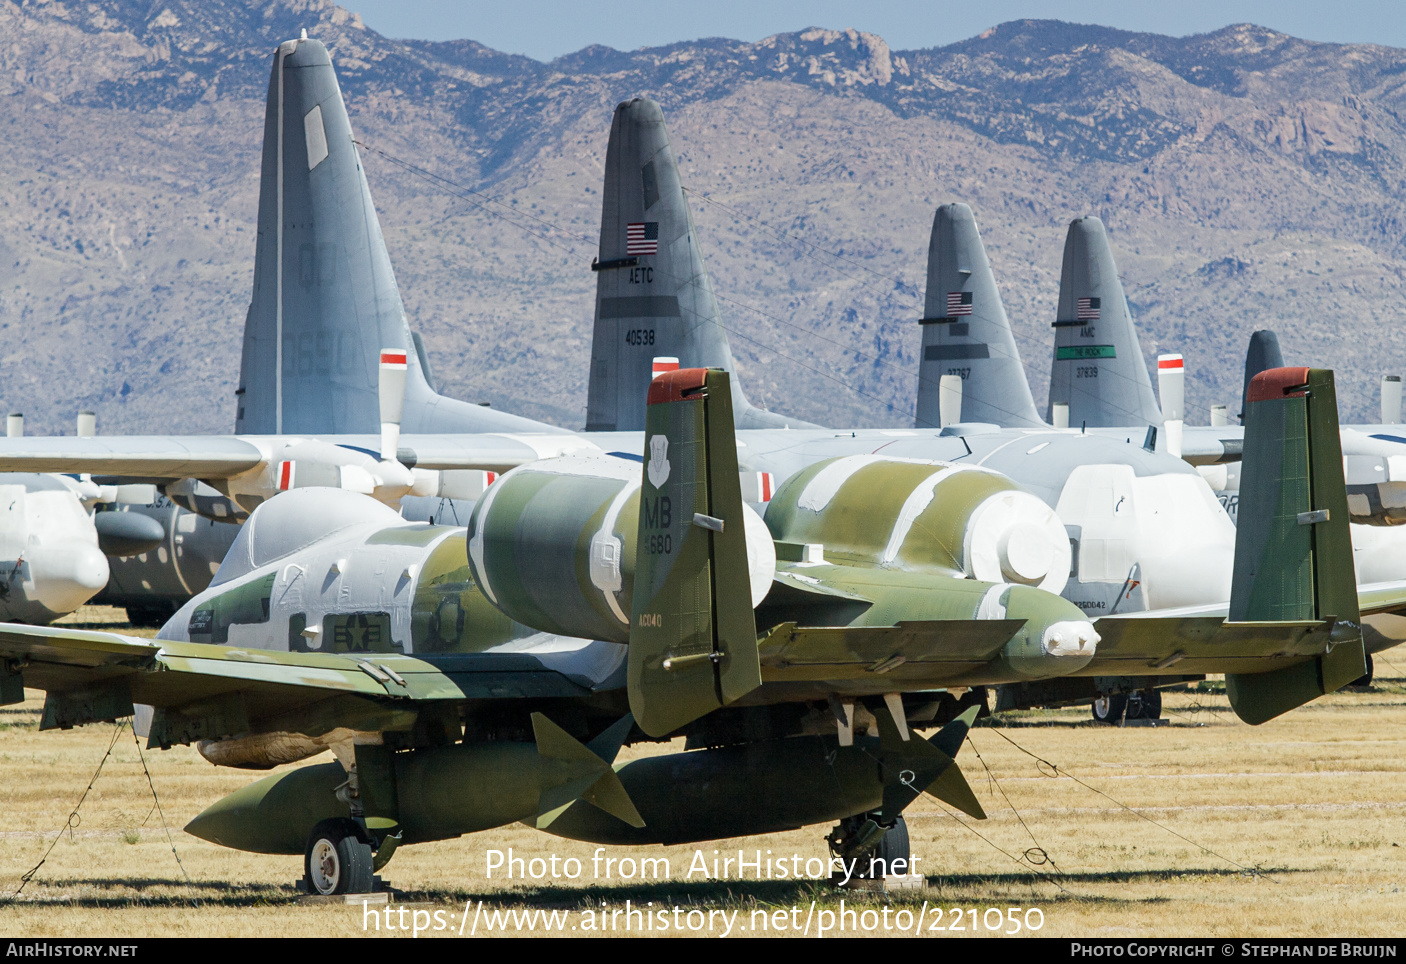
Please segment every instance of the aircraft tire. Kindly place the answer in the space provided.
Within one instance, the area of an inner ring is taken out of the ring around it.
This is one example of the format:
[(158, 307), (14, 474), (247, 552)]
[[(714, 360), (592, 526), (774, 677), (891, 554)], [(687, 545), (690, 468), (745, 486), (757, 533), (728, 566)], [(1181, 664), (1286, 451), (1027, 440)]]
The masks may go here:
[(320, 895), (367, 893), (373, 889), (373, 853), (370, 845), (362, 839), (359, 827), (349, 819), (337, 819), (320, 822), (310, 835), (305, 853), (305, 874), (309, 893)]
[(902, 860), (907, 867), (911, 854), (910, 838), (904, 817), (900, 814), (896, 819), (895, 826), (886, 831), (872, 857), (884, 860), (886, 866), (891, 868), (895, 860)]
[(859, 878), (868, 878), (873, 867), (872, 861), (883, 861), (884, 873), (891, 873), (894, 861), (902, 860), (905, 867), (909, 866), (911, 851), (910, 840), (905, 819), (900, 815), (893, 826), (884, 833), (875, 847), (856, 864), (854, 877)]
[(1128, 708), (1128, 696), (1115, 694), (1114, 695), (1102, 696), (1091, 705), (1092, 716), (1095, 721), (1109, 725), (1116, 725), (1122, 721)]

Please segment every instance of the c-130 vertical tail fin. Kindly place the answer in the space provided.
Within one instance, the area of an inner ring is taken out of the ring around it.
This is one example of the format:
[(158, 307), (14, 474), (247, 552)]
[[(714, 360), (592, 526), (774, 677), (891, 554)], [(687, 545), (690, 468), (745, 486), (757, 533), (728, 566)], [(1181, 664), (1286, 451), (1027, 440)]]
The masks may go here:
[(1161, 425), (1162, 419), (1104, 226), (1098, 218), (1089, 216), (1072, 220), (1066, 237), (1055, 328), (1056, 334), (1050, 386), (1050, 412), (1055, 404), (1068, 404), (1068, 426), (1109, 427)]
[(375, 434), (379, 431), (378, 366), (381, 348), (406, 349), (409, 364), (402, 424), (405, 432), (560, 431), (545, 424), (437, 395), (427, 380), (420, 351), (411, 334), (328, 49), (315, 39), (286, 40), (274, 52), (266, 108), (253, 293), (246, 319), (235, 431), (250, 434)]
[(929, 251), (916, 423), (919, 428), (940, 426), (940, 382), (942, 375), (959, 375), (962, 379), (961, 421), (987, 422), (1006, 427), (1038, 426), (1044, 423), (1037, 413), (1005, 309), (971, 209), (964, 203), (939, 206), (934, 218)]
[(676, 358), (679, 368), (719, 368), (733, 373), (731, 395), (737, 428), (812, 428), (818, 426), (753, 407), (741, 389), (718, 305), (709, 279), (663, 116), (657, 103), (641, 98), (618, 104), (614, 114), (606, 158), (599, 254), (592, 266), (597, 275), (597, 293), (587, 405), (587, 431), (636, 431), (645, 428), (645, 395), (656, 357)]

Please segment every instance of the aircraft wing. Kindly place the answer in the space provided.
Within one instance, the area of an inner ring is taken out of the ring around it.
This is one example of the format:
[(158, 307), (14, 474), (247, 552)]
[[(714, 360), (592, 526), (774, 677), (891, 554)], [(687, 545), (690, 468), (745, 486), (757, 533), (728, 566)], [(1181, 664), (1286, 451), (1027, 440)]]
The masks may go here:
[[(1231, 673), (1259, 673), (1294, 664), (1326, 652), (1331, 626), (1329, 622), (1227, 622), (1228, 605), (1219, 604), (1106, 616), (1095, 620), (1095, 628), (1101, 637), (1094, 660), (1077, 675), (1144, 675), (1154, 669), (1180, 674)], [(1357, 587), (1361, 617), (1406, 612), (1406, 581), (1372, 583)]]
[(104, 436), (83, 438), (22, 436), (0, 440), (0, 472), (70, 473), (74, 472), (148, 478), (228, 478), (258, 466), (269, 457), (256, 445), (244, 439), (231, 436)]
[[(89, 473), (97, 476), (151, 480), (193, 478), (207, 481), (229, 479), (286, 457), (283, 452), (306, 440), (300, 436), (160, 436), (36, 437), (0, 438), (0, 472)], [(572, 452), (595, 451), (597, 446), (579, 435), (565, 432), (559, 434), (481, 435), (402, 435), (398, 451), (398, 460), (409, 467), (446, 470), (470, 469), (502, 472), (525, 463)], [(380, 436), (319, 436), (317, 440), (366, 456), (379, 458)]]
[[(456, 470), (471, 469), (503, 472), (522, 464), (563, 455), (598, 453), (599, 447), (586, 437), (567, 432), (556, 434), (442, 435), (401, 435), (398, 453), (398, 459), (408, 467), (439, 470)], [(378, 450), (379, 437), (364, 436), (359, 440), (373, 452)], [(350, 445), (352, 438), (331, 436), (324, 440), (337, 444)]]
[(8, 703), (21, 701), (23, 685), (47, 691), (42, 729), (63, 728), (131, 715), (135, 703), (156, 707), (151, 743), (167, 744), (270, 729), (323, 732), (337, 727), (396, 729), (410, 725), (424, 702), (495, 698), (554, 698), (587, 696), (591, 691), (526, 654), (493, 653), (416, 656), (387, 653), (348, 654), (279, 652), (230, 646), (138, 638), (102, 631), (0, 624), (0, 690)]

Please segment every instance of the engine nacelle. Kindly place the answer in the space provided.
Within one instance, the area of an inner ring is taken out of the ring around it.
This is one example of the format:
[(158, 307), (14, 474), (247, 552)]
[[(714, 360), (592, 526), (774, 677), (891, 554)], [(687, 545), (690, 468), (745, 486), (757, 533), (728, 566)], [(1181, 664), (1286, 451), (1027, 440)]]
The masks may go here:
[(777, 542), (799, 546), (821, 544), (827, 561), (913, 570), (946, 569), (980, 581), (1034, 586), (1058, 595), (1068, 578), (1071, 558), (1068, 536), (1059, 518), (1048, 505), (1001, 474), (975, 466), (930, 461), (851, 455), (815, 463), (788, 480), (770, 500), (765, 520)]
[[(475, 580), (489, 600), (512, 619), (541, 630), (563, 635), (628, 643), (636, 551), (663, 551), (663, 547), (638, 546), (640, 465), (615, 458), (576, 456), (534, 462), (514, 469), (497, 480), (477, 503), (468, 525), (468, 555)], [(765, 524), (753, 509), (743, 505), (753, 606), (765, 597), (775, 571), (775, 550)], [(658, 512), (670, 512), (669, 499), (659, 500)]]

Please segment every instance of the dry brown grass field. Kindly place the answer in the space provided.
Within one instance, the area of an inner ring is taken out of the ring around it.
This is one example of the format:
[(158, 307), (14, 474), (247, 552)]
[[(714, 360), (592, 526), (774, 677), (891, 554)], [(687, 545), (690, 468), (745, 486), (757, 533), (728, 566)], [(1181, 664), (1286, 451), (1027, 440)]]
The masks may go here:
[[(494, 911), (569, 911), (567, 930), (585, 925), (584, 910), (614, 912), (626, 904), (666, 909), (671, 927), (691, 910), (738, 912), (733, 933), (749, 933), (754, 914), (799, 908), (784, 932), (816, 931), (825, 910), (889, 911), (889, 925), (860, 930), (882, 937), (904, 921), (931, 936), (970, 936), (974, 909), (978, 935), (1009, 907), (1040, 909), (1043, 936), (1388, 936), (1406, 933), (1406, 653), (1386, 653), (1371, 691), (1336, 694), (1257, 728), (1238, 723), (1216, 683), (1165, 697), (1166, 726), (1113, 728), (1092, 723), (1086, 708), (1008, 714), (974, 730), (959, 760), (991, 819), (962, 822), (927, 796), (908, 811), (909, 828), (927, 888), (886, 897), (838, 892), (823, 882), (687, 876), (695, 852), (823, 857), (825, 827), (684, 848), (606, 848), (603, 857), (669, 857), (673, 875), (664, 880), (591, 879), (595, 846), (559, 839), (519, 825), (403, 850), (383, 872), (395, 889), (393, 923), (412, 928), (416, 909), (432, 928), (438, 910), (447, 927), (429, 935), (454, 936), (469, 905), (465, 936), (489, 932), (542, 934), (546, 925), (489, 928), (484, 918)], [(302, 871), (299, 857), (250, 855), (217, 847), (179, 830), (197, 812), (260, 774), (211, 767), (190, 747), (144, 753), (162, 807), (158, 814), (131, 730), (123, 730), (79, 814), (3, 917), (11, 936), (351, 936), (377, 932), (359, 907), (319, 905), (298, 897), (292, 884)], [(39, 734), (40, 693), (28, 702), (0, 709), (0, 887), (11, 894), (57, 836), (115, 734), (111, 725)], [(519, 857), (575, 857), (583, 862), (582, 879), (533, 882), (486, 877), (486, 854), (509, 848)], [(115, 611), (85, 610), (69, 620), (91, 624), (115, 621)], [(952, 908), (961, 908), (964, 931), (929, 930), (952, 923)], [(1023, 854), (1038, 846), (1051, 860), (1037, 867)], [(1054, 773), (1007, 740), (1058, 766)], [(180, 865), (162, 828), (163, 813)]]

